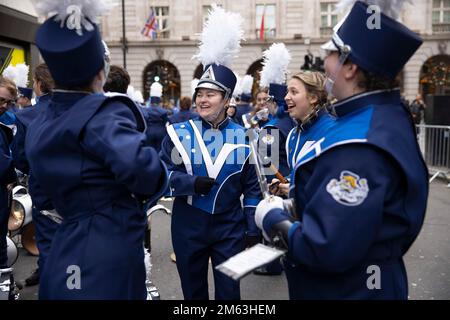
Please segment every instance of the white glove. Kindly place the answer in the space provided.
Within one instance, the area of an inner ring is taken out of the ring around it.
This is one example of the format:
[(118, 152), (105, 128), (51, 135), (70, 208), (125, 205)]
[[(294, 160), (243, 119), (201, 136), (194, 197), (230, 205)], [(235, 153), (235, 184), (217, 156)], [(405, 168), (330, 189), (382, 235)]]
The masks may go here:
[(281, 197), (275, 196), (270, 196), (270, 197), (261, 201), (260, 202), (256, 208), (255, 213), (255, 222), (258, 228), (262, 230), (263, 235), (266, 239), (266, 240), (270, 241), (270, 239), (263, 228), (263, 221), (268, 212), (273, 209), (280, 208), (278, 209), (282, 209), (284, 208), (283, 204), (283, 200)]

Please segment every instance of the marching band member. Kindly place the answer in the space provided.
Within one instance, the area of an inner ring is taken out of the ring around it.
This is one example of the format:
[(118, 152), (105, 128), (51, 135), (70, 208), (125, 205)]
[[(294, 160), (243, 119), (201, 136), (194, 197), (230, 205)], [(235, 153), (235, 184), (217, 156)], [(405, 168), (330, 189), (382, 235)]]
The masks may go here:
[[(195, 101), (200, 119), (174, 124), (167, 128), (168, 135), (163, 142), (163, 146), (160, 154), (168, 166), (170, 181), (169, 196), (175, 196), (172, 219), (172, 242), (176, 257), (176, 262), (185, 299), (209, 299), (207, 278), (209, 258), (214, 267), (244, 249), (246, 243), (259, 241), (259, 234), (254, 223), (254, 209), (260, 198), (258, 183), (253, 165), (249, 163), (250, 149), (245, 136), (245, 129), (230, 120), (226, 115), (226, 110), (236, 83), (236, 76), (228, 67), (231, 59), (238, 51), (243, 32), (241, 28), (241, 15), (225, 12), (222, 8), (213, 6), (203, 31), (200, 52), (197, 56), (204, 65), (204, 72), (196, 88)], [(215, 299), (240, 299), (240, 284), (214, 269)], [(243, 208), (239, 199), (244, 194)]]
[(8, 190), (7, 186), (17, 180), (9, 147), (13, 137), (12, 129), (0, 122), (0, 201), (0, 269), (7, 267), (7, 262), (8, 258), (7, 251), (7, 241), (6, 239), (8, 231), (8, 220), (10, 212), (9, 202), (10, 202)]
[(252, 100), (252, 91), (254, 79), (251, 75), (245, 75), (239, 82), (241, 94), (240, 95), (236, 105), (236, 112), (234, 116), (235, 121), (241, 126), (244, 126), (244, 123), (242, 117), (249, 114), (254, 110), (251, 104)]
[[(284, 100), (284, 96), (287, 90), (286, 81), (286, 75), (291, 57), (289, 52), (283, 43), (274, 43), (270, 48), (263, 53), (263, 68), (261, 72), (261, 78), (260, 87), (268, 88), (268, 100), (267, 105), (275, 104), (274, 114), (271, 120), (261, 126), (259, 138), (260, 153), (265, 167), (265, 173), (267, 181), (274, 181), (271, 187), (276, 189), (281, 181), (274, 179), (276, 174), (284, 181), (284, 177), (288, 177), (290, 172), (287, 163), (286, 148), (285, 148), (287, 136), (294, 125), (293, 120), (288, 116), (286, 104)], [(255, 274), (264, 275), (277, 275), (282, 273), (282, 267), (278, 260), (254, 271)]]
[(54, 209), (52, 203), (45, 194), (41, 192), (37, 185), (33, 175), (30, 171), (29, 164), (25, 151), (25, 140), (27, 128), (32, 121), (37, 118), (38, 114), (42, 112), (47, 108), (51, 98), (51, 91), (54, 87), (54, 83), (47, 65), (43, 63), (36, 67), (33, 74), (34, 82), (34, 87), (37, 98), (37, 103), (31, 108), (20, 110), (16, 113), (16, 119), (17, 132), (13, 140), (11, 147), (13, 157), (16, 168), (25, 174), (29, 174), (29, 184), (28, 189), (33, 202), (32, 217), (35, 228), (35, 233), (36, 242), (39, 252), (38, 267), (25, 281), (26, 285), (30, 286), (38, 284), (40, 279), (40, 273), (43, 269), (51, 247), (51, 242), (59, 224), (41, 214), (41, 210), (50, 210)]
[(2, 123), (13, 129), (14, 132), (16, 118), (13, 110), (16, 110), (17, 108), (15, 104), (17, 97), (18, 91), (17, 93), (17, 88), (15, 84), (11, 79), (0, 76), (0, 123)]
[[(302, 71), (293, 76), (288, 83), (288, 91), (285, 97), (289, 115), (298, 124), (289, 133), (285, 145), (287, 157), (287, 164), (291, 170), (294, 168), (298, 158), (302, 156), (301, 151), (304, 145), (310, 146), (322, 138), (332, 127), (334, 123), (334, 118), (326, 111), (327, 98), (327, 94), (324, 88), (325, 78), (322, 73), (314, 71)], [(274, 189), (275, 194), (281, 196), (288, 196), (290, 187), (289, 183), (279, 183), (279, 179), (274, 179), (271, 184), (278, 184), (278, 189)]]
[(422, 226), (425, 213), (428, 193), (427, 169), (417, 143), (411, 119), (401, 101), (394, 79), (422, 42), (419, 36), (394, 19), (393, 13), (400, 11), (395, 2), (377, 0), (379, 27), (368, 28), (372, 15), (365, 2), (357, 1), (330, 41), (324, 47), (328, 52), (325, 62), (327, 78), (326, 88), (339, 101), (331, 106), (337, 117), (335, 125), (324, 136), (311, 145), (304, 145), (294, 169), (291, 192), (297, 206), (294, 215), (284, 211), (281, 198), (275, 197), (263, 200), (256, 209), (256, 223), (270, 239), (275, 233), (284, 240), (288, 249), (284, 265), (291, 299), (408, 299), (408, 286), (403, 257), (416, 238)]
[(190, 97), (182, 97), (180, 100), (180, 111), (176, 113), (169, 117), (169, 120), (171, 124), (187, 121), (190, 119), (193, 119), (198, 117), (197, 113), (190, 110), (192, 105), (192, 101)]
[(276, 104), (273, 102), (268, 93), (269, 91), (268, 87), (260, 87), (255, 93), (254, 99), (255, 101), (255, 107), (250, 116), (255, 118), (258, 123), (257, 127), (262, 128), (266, 124), (273, 119), (276, 112)]
[(146, 216), (142, 209), (142, 202), (158, 199), (167, 186), (166, 168), (153, 148), (145, 145), (145, 121), (135, 103), (125, 96), (104, 96), (103, 91), (109, 68), (105, 47), (102, 43), (99, 30), (96, 24), (98, 15), (106, 9), (104, 1), (71, 1), (70, 5), (48, 0), (38, 2), (36, 8), (38, 13), (45, 15), (51, 12), (57, 12), (40, 26), (36, 35), (36, 44), (56, 84), (48, 107), (28, 126), (25, 147), (31, 170), (38, 183), (63, 219), (54, 237), (49, 255), (41, 277), (39, 294), (41, 299), (146, 299), (143, 239), (146, 222)]
[(161, 144), (163, 140), (166, 135), (166, 126), (169, 121), (168, 114), (167, 110), (166, 110), (160, 106), (163, 89), (162, 85), (158, 82), (153, 82), (150, 89), (149, 107), (142, 110), (147, 124), (148, 129), (146, 132), (147, 136), (147, 140), (152, 147), (158, 152), (161, 150)]
[[(285, 147), (287, 137), (290, 131), (294, 126), (294, 122), (287, 112), (287, 106), (284, 98), (287, 92), (286, 77), (288, 67), (291, 57), (289, 52), (283, 43), (275, 43), (269, 49), (264, 52), (263, 68), (261, 74), (261, 79), (260, 86), (269, 88), (268, 94), (270, 98), (276, 105), (277, 110), (272, 120), (262, 126), (262, 130), (259, 141), (263, 144), (276, 146), (278, 152), (277, 156), (269, 154), (270, 164), (273, 164), (280, 174), (284, 177), (289, 176), (289, 168), (287, 162), (286, 148)], [(267, 176), (267, 180), (271, 181), (275, 176), (273, 172)]]
[(14, 66), (10, 64), (3, 72), (3, 76), (13, 81), (17, 87), (18, 92), (18, 96), (16, 102), (17, 106), (12, 106), (11, 111), (16, 112), (21, 108), (25, 108), (26, 107), (31, 106), (31, 102), (33, 90), (27, 87), (29, 81), (28, 78), (29, 70), (29, 66), (24, 63), (19, 63)]

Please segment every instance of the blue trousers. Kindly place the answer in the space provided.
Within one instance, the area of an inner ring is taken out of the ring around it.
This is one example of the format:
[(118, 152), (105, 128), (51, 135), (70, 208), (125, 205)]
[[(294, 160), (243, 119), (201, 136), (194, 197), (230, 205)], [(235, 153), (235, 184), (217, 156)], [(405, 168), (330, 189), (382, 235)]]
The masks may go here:
[(173, 246), (176, 257), (176, 263), (185, 300), (208, 300), (208, 266), (210, 257), (212, 263), (215, 287), (215, 300), (240, 300), (240, 287), (239, 282), (233, 280), (213, 268), (244, 249), (245, 222), (243, 213), (241, 208), (229, 212), (218, 214), (211, 214), (190, 206), (182, 199), (177, 199), (174, 204), (171, 229)]

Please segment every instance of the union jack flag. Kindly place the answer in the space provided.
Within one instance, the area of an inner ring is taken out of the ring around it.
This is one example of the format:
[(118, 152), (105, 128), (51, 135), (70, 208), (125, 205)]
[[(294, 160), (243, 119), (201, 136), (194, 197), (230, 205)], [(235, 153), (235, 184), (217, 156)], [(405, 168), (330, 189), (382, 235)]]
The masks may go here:
[(154, 13), (154, 10), (151, 8), (150, 14), (144, 26), (141, 31), (141, 34), (147, 37), (154, 39), (157, 37), (157, 31), (159, 27), (158, 24), (156, 17)]

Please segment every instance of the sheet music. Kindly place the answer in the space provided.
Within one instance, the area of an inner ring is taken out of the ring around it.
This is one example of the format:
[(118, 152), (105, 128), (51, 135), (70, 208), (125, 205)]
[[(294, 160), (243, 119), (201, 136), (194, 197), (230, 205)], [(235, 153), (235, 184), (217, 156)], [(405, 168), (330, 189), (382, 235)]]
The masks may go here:
[(275, 260), (284, 255), (286, 251), (261, 244), (258, 244), (246, 250), (245, 250), (234, 256), (229, 259), (215, 268), (235, 280), (237, 280), (243, 277), (248, 274), (252, 271), (266, 264)]

